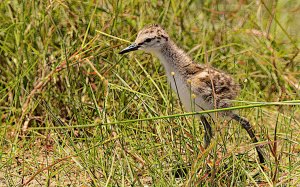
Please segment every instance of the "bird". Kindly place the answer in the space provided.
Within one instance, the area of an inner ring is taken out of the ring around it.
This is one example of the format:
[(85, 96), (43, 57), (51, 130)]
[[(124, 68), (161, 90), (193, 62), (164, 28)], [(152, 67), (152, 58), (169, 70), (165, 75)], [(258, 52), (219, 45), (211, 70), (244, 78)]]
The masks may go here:
[[(132, 51), (141, 50), (147, 53), (151, 53), (158, 58), (164, 67), (168, 82), (173, 90), (177, 95), (185, 110), (189, 112), (226, 108), (233, 106), (230, 101), (237, 97), (240, 90), (239, 86), (230, 75), (218, 69), (204, 64), (200, 64), (192, 60), (192, 58), (173, 41), (163, 27), (158, 24), (152, 24), (146, 26), (139, 31), (135, 40), (132, 44), (120, 51), (119, 54), (124, 54)], [(230, 110), (218, 112), (218, 116), (227, 119), (232, 119), (238, 122), (247, 132), (255, 146), (259, 158), (259, 162), (264, 163), (265, 161), (264, 154), (255, 135), (253, 128), (247, 119)], [(204, 127), (204, 148), (208, 147), (213, 137), (213, 131), (211, 125), (208, 121), (207, 116), (201, 115), (197, 115)]]

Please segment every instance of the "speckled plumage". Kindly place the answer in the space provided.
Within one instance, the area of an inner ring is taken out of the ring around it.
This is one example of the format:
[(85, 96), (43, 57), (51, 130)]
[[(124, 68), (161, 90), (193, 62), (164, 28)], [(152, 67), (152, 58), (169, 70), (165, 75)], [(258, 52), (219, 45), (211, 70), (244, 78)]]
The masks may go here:
[[(205, 65), (196, 63), (181, 49), (172, 41), (166, 31), (160, 26), (156, 24), (143, 28), (138, 34), (134, 43), (120, 52), (120, 54), (139, 49), (152, 53), (159, 58), (162, 65), (164, 66), (168, 80), (172, 88), (177, 94), (184, 106), (186, 110), (191, 111), (207, 110), (217, 108), (226, 108), (231, 106), (230, 100), (235, 99), (239, 91), (239, 87), (229, 75), (212, 67)], [(221, 112), (220, 115), (238, 121), (248, 133), (254, 143), (258, 142), (251, 126), (248, 121), (231, 111)], [(208, 146), (213, 135), (210, 124), (207, 121), (204, 116), (199, 116), (204, 126), (206, 132), (205, 135), (206, 146)], [(257, 151), (261, 162), (263, 163), (264, 159), (260, 147), (256, 146)]]
[[(214, 68), (204, 65), (195, 63), (191, 58), (172, 41), (162, 27), (155, 24), (146, 27), (139, 32), (137, 37), (134, 43), (141, 49), (153, 53), (158, 57), (165, 68), (169, 83), (170, 83), (173, 89), (178, 95), (183, 104), (188, 111), (218, 108), (231, 107), (230, 100), (235, 99), (239, 91), (239, 87), (230, 76), (223, 72)], [(191, 100), (196, 99), (193, 107)], [(190, 97), (192, 94), (197, 97), (193, 98)], [(177, 88), (181, 86), (181, 90)], [(225, 114), (226, 117), (229, 114)], [(175, 81), (177, 85), (173, 82)]]

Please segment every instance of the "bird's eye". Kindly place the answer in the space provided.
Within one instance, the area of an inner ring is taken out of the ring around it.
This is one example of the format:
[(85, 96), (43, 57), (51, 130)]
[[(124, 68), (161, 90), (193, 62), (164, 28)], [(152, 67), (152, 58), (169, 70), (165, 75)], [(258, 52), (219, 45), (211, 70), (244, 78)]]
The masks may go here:
[(149, 42), (153, 39), (149, 38), (148, 38), (144, 41), (147, 42)]

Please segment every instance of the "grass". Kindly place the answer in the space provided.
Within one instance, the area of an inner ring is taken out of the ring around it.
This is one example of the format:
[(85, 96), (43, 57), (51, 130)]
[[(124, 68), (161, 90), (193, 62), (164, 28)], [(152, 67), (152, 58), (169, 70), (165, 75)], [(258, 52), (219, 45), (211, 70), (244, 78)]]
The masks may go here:
[[(233, 0), (223, 1), (212, 0), (200, 1), (83, 1), (13, 1), (3, 0), (0, 4), (0, 145), (0, 186), (67, 186), (262, 186), (298, 186), (300, 182), (300, 118), (299, 97), (300, 93), (299, 20), (300, 3), (292, 0), (237, 1)], [(231, 74), (241, 86), (240, 96), (234, 102), (235, 110), (250, 121), (254, 128), (267, 157), (267, 162), (264, 169), (259, 166), (254, 147), (244, 130), (236, 122), (220, 120), (214, 124), (215, 136), (210, 147), (203, 150), (203, 127), (192, 115), (183, 111), (175, 95), (167, 84), (163, 69), (155, 57), (139, 52), (122, 56), (117, 53), (134, 39), (138, 30), (144, 26), (152, 23), (158, 23), (164, 26), (175, 42), (192, 55), (197, 62), (210, 64)], [(207, 164), (212, 168), (211, 176), (206, 173)]]

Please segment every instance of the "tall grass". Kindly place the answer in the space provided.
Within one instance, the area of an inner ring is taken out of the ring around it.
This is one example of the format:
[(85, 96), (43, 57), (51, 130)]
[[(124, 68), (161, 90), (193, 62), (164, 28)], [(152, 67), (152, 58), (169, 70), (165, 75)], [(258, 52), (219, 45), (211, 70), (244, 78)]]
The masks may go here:
[[(0, 186), (38, 185), (47, 186), (248, 186), (300, 186), (300, 161), (299, 157), (300, 145), (300, 115), (299, 100), (300, 60), (299, 55), (300, 3), (292, 0), (228, 1), (209, 0), (203, 1), (65, 1), (13, 1), (3, 0), (0, 4), (0, 144)], [(254, 147), (246, 133), (238, 124), (231, 121), (217, 120), (214, 125), (215, 135), (211, 145), (205, 150), (203, 146), (203, 128), (192, 114), (184, 112), (177, 99), (167, 83), (164, 71), (156, 58), (142, 52), (121, 56), (118, 51), (133, 41), (138, 30), (144, 26), (152, 23), (159, 23), (168, 31), (169, 35), (199, 63), (206, 63), (230, 73), (241, 86), (241, 94), (234, 103), (236, 111), (249, 119), (254, 128), (267, 157), (267, 163), (264, 167), (259, 166)], [(211, 172), (206, 172), (209, 165)]]

